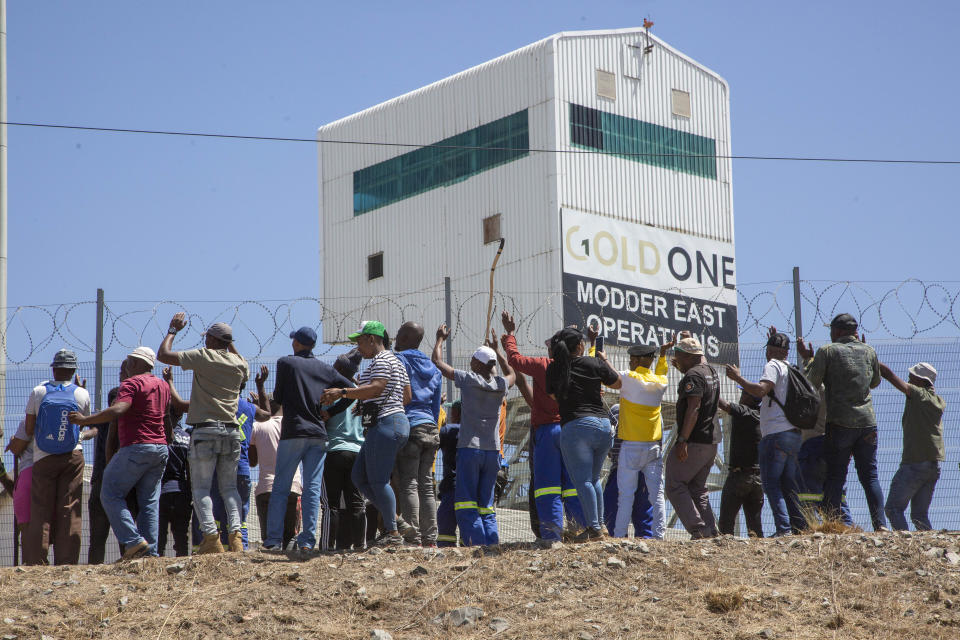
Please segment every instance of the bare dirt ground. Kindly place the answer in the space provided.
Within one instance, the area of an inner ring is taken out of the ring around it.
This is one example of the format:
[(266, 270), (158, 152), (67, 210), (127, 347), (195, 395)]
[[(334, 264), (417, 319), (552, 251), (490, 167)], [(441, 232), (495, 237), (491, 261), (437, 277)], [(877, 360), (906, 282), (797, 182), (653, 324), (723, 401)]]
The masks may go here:
[[(411, 548), (395, 552), (318, 555), (307, 559), (251, 553), (178, 559), (162, 558), (98, 567), (41, 567), (0, 569), (0, 639), (125, 638), (370, 638), (373, 630), (387, 631), (395, 640), (446, 638), (570, 638), (578, 640), (628, 638), (870, 638), (960, 638), (960, 533), (815, 534), (774, 540), (721, 539), (696, 542), (602, 542), (542, 549), (530, 544), (506, 546), (497, 551), (463, 549), (434, 554)], [(483, 610), (475, 623), (456, 624), (480, 614), (466, 606)]]

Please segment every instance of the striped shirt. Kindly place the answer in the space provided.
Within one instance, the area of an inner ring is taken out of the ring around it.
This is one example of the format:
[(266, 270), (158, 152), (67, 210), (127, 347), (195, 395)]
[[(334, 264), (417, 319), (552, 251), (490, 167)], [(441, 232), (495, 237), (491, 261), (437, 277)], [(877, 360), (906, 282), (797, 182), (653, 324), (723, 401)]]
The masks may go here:
[(375, 379), (385, 379), (387, 383), (382, 393), (376, 398), (364, 401), (364, 404), (375, 403), (380, 407), (378, 417), (383, 417), (404, 411), (403, 400), (403, 390), (409, 383), (408, 375), (403, 364), (393, 351), (383, 350), (374, 357), (370, 364), (358, 378), (358, 382), (360, 386), (368, 384)]
[(639, 367), (632, 371), (621, 373), (622, 386), (621, 393), (618, 437), (626, 441), (654, 442), (662, 440), (662, 427), (661, 402), (668, 385), (667, 373), (668, 369), (666, 358), (662, 356), (657, 360), (655, 371), (645, 367)]

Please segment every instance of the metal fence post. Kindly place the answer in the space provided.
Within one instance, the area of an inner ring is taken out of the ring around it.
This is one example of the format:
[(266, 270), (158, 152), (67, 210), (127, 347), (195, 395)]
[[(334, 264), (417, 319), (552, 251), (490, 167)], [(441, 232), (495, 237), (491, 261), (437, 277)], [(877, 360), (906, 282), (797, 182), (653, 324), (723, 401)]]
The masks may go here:
[[(799, 341), (803, 336), (801, 305), (800, 280), (799, 267), (793, 267), (793, 274), (794, 309), (795, 337)], [(796, 357), (798, 366), (802, 365), (799, 349), (797, 349)]]
[[(453, 342), (452, 333), (452, 304), (451, 281), (450, 277), (444, 277), (445, 297), (445, 320), (447, 327), (451, 329), (451, 334), (446, 343), (446, 361), (448, 365), (453, 366), (453, 350), (452, 346)], [(453, 402), (453, 382), (447, 379), (446, 386), (446, 395), (449, 402)]]
[(104, 290), (98, 287), (97, 291), (96, 322), (97, 320), (96, 333), (95, 376), (95, 411), (99, 412), (102, 407), (103, 362), (104, 336)]

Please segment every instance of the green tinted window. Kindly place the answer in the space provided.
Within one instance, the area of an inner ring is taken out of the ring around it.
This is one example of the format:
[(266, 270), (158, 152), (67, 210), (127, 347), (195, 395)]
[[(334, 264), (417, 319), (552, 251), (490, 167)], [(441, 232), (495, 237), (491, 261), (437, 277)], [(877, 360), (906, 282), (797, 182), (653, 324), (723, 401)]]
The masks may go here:
[(528, 155), (529, 135), (527, 109), (408, 153), (354, 172), (354, 214), (359, 215), (430, 190), (452, 184), (494, 167)]
[(639, 162), (713, 179), (717, 178), (716, 161), (716, 142), (712, 139), (570, 103), (570, 118), (571, 138), (573, 145), (603, 151)]

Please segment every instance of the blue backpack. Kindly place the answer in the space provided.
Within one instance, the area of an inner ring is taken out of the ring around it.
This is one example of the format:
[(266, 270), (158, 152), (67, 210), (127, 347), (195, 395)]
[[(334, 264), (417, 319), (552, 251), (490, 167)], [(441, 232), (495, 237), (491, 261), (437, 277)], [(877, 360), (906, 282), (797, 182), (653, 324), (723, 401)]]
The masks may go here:
[(69, 383), (62, 383), (57, 385), (47, 382), (45, 386), (47, 392), (39, 406), (36, 422), (35, 438), (38, 447), (43, 451), (50, 454), (60, 454), (72, 451), (79, 441), (80, 426), (70, 423), (68, 413), (80, 409), (74, 397), (75, 384)]

